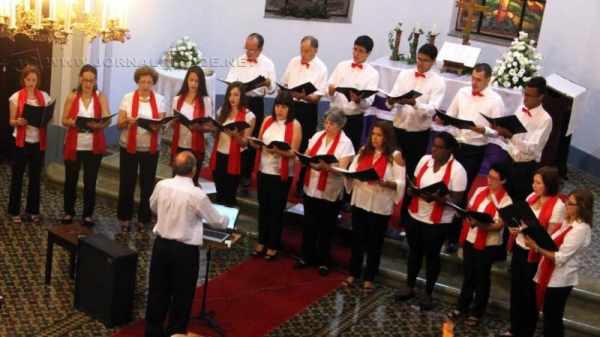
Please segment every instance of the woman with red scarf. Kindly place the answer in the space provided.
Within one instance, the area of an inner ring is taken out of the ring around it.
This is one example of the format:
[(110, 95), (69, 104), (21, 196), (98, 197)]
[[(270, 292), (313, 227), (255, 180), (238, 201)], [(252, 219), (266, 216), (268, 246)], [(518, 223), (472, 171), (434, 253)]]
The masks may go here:
[(492, 265), (502, 247), (503, 240), (502, 235), (503, 223), (497, 211), (513, 203), (505, 188), (507, 182), (509, 169), (507, 165), (498, 163), (490, 168), (487, 179), (488, 185), (476, 188), (469, 201), (468, 210), (488, 214), (495, 221), (490, 224), (483, 224), (472, 218), (465, 218), (459, 241), (463, 248), (463, 281), (461, 291), (456, 309), (449, 314), (450, 318), (455, 319), (462, 315), (469, 314), (466, 319), (465, 324), (471, 326), (477, 325), (485, 312), (489, 299), (491, 282), (490, 277)]
[(218, 113), (218, 122), (224, 125), (236, 122), (246, 122), (251, 126), (243, 131), (233, 131), (226, 129), (223, 131), (217, 131), (215, 137), (215, 142), (210, 161), (210, 166), (217, 191), (216, 196), (216, 202), (229, 206), (237, 205), (236, 196), (240, 181), (242, 169), (242, 165), (249, 165), (252, 163), (242, 162), (242, 154), (247, 150), (248, 138), (251, 136), (255, 126), (256, 120), (254, 113), (247, 108), (242, 82), (233, 82), (226, 90), (224, 102)]
[(149, 199), (153, 191), (159, 154), (160, 138), (160, 127), (156, 126), (150, 127), (151, 131), (138, 126), (137, 119), (142, 118), (149, 120), (159, 120), (165, 116), (165, 109), (164, 98), (152, 90), (158, 79), (158, 74), (152, 67), (144, 66), (137, 69), (134, 74), (134, 79), (138, 86), (136, 90), (125, 95), (120, 104), (118, 120), (118, 126), (121, 130), (120, 141), (120, 179), (117, 216), (123, 232), (129, 231), (129, 224), (132, 219), (135, 187), (139, 175), (140, 185), (140, 201), (138, 211), (138, 230), (143, 230), (145, 225), (151, 221), (151, 211), (149, 205)]
[[(76, 191), (80, 168), (83, 167), (84, 183), (83, 224), (87, 226), (94, 226), (92, 216), (94, 212), (96, 192), (96, 182), (101, 161), (106, 149), (104, 130), (109, 124), (110, 120), (102, 122), (101, 118), (110, 116), (107, 99), (105, 95), (97, 91), (96, 83), (97, 77), (97, 69), (91, 65), (84, 65), (79, 72), (79, 87), (67, 97), (64, 105), (63, 124), (67, 129), (64, 148), (65, 171), (64, 202), (64, 216), (61, 223), (72, 223), (75, 213)], [(87, 128), (79, 129), (76, 124), (78, 117), (98, 120), (87, 122)]]
[[(193, 66), (188, 69), (183, 82), (182, 86), (177, 95), (173, 99), (172, 106), (172, 110), (178, 112), (184, 116), (189, 120), (205, 117), (214, 117), (212, 103), (207, 91), (206, 84), (205, 75), (201, 67), (197, 66)], [(201, 124), (195, 123), (188, 127), (183, 125), (177, 119), (172, 123), (173, 131), (173, 136), (171, 144), (171, 155), (174, 159), (176, 154), (182, 151), (187, 150), (191, 151), (196, 157), (197, 169), (193, 180), (196, 185), (205, 156), (205, 144), (204, 133), (212, 131), (211, 127), (205, 123)]]
[[(536, 307), (536, 295), (534, 277), (538, 268), (538, 263), (540, 259), (540, 255), (528, 247), (524, 235), (520, 233), (522, 228), (509, 228), (510, 236), (507, 245), (508, 249), (512, 250), (511, 271), (510, 316), (511, 326), (509, 331), (504, 332), (501, 336), (533, 337), (538, 317), (538, 311)], [(546, 228), (549, 234), (553, 234), (563, 223), (565, 216), (565, 206), (559, 196), (559, 174), (557, 168), (545, 166), (537, 170), (533, 178), (532, 188), (533, 192), (525, 199), (537, 217), (541, 225)]]
[(330, 255), (330, 249), (341, 205), (341, 201), (343, 194), (343, 177), (331, 168), (334, 167), (346, 168), (355, 154), (355, 150), (351, 141), (344, 132), (343, 128), (347, 119), (342, 111), (334, 108), (327, 112), (324, 121), (324, 130), (316, 132), (308, 142), (305, 154), (312, 157), (319, 155), (333, 155), (337, 160), (336, 164), (328, 164), (322, 161), (317, 164), (312, 164), (306, 168), (306, 173), (303, 181), (298, 183), (303, 185), (304, 195), (303, 203), (304, 209), (304, 222), (301, 253), (302, 258), (297, 261), (295, 267), (300, 268), (310, 265), (318, 266), (320, 275), (325, 276), (329, 273)]
[[(262, 146), (257, 154), (257, 181), (259, 210), (258, 215), (259, 236), (257, 244), (252, 254), (256, 256), (263, 255), (266, 260), (273, 260), (277, 255), (281, 247), (282, 221), (288, 194), (294, 172), (295, 151), (299, 148), (302, 137), (302, 131), (300, 123), (294, 119), (292, 98), (288, 92), (280, 92), (275, 99), (272, 115), (264, 119), (259, 132), (259, 139), (267, 145), (274, 141), (285, 142), (291, 149), (285, 150), (274, 147)], [(256, 142), (250, 142), (253, 147), (260, 148)]]
[(591, 244), (594, 202), (593, 194), (588, 190), (580, 189), (574, 191), (570, 194), (566, 203), (566, 217), (560, 228), (553, 233), (552, 238), (559, 249), (556, 253), (540, 248), (530, 237), (525, 237), (526, 244), (532, 250), (541, 255), (541, 259), (534, 280), (536, 284), (536, 299), (538, 310), (543, 309), (543, 336), (548, 337), (564, 337), (564, 331), (563, 318), (567, 299), (573, 287), (578, 284), (578, 271), (581, 265), (579, 260), (584, 248)]
[(354, 179), (345, 179), (346, 190), (351, 194), (350, 203), (352, 207), (352, 245), (350, 267), (350, 275), (344, 282), (343, 286), (348, 286), (354, 283), (363, 273), (363, 261), (365, 254), (367, 259), (362, 286), (364, 290), (370, 291), (374, 289), (374, 278), (379, 269), (384, 237), (389, 219), (395, 204), (401, 201), (404, 195), (406, 174), (404, 161), (400, 152), (396, 151), (394, 132), (390, 122), (378, 121), (373, 126), (369, 134), (367, 144), (363, 146), (353, 160), (349, 167), (350, 171), (363, 171), (373, 168), (377, 173), (379, 180), (375, 181), (361, 181)]
[(25, 105), (38, 106), (44, 106), (52, 100), (47, 93), (38, 89), (41, 82), (41, 72), (36, 66), (26, 65), (21, 72), (20, 82), (23, 88), (9, 97), (9, 106), (10, 116), (9, 123), (14, 129), (13, 135), (16, 147), (12, 168), (8, 211), (13, 223), (22, 223), (21, 212), (21, 197), (24, 173), (26, 168), (29, 176), (27, 197), (26, 212), (33, 223), (37, 224), (40, 220), (39, 214), (40, 194), (40, 176), (44, 161), (44, 155), (46, 148), (46, 128), (39, 128), (29, 125), (24, 115)]

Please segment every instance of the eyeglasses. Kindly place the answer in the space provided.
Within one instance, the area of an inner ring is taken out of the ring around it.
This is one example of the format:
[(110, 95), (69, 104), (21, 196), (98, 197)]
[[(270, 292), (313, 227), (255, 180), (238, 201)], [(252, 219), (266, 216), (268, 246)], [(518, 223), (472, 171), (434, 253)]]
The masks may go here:
[(577, 206), (577, 203), (575, 202), (567, 201), (566, 204), (568, 206)]

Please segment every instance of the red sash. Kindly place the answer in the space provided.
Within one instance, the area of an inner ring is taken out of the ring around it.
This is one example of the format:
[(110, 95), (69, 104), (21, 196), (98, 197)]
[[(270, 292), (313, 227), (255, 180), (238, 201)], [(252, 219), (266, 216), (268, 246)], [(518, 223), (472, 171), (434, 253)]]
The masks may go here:
[[(324, 191), (326, 187), (329, 172), (325, 171), (320, 171), (319, 176), (317, 188), (320, 191)], [(324, 133), (319, 137), (317, 141), (309, 151), (309, 155), (312, 157), (317, 155), (318, 151), (321, 147), (324, 139), (326, 135), (326, 132), (322, 132)], [(336, 136), (333, 142), (330, 146), (327, 152), (328, 155), (333, 155), (336, 149), (338, 144), (341, 137), (341, 130)], [(307, 167), (304, 179), (304, 185), (309, 187), (311, 173), (311, 169), (310, 165)]]
[[(430, 219), (433, 223), (440, 223), (443, 212), (443, 205), (435, 203), (433, 209)], [(447, 162), (445, 172), (442, 181), (446, 186), (449, 186), (451, 176), (453, 160), (452, 158), (451, 160)], [(429, 167), (428, 162), (427, 162), (422, 166), (415, 179), (415, 183), (418, 188), (422, 187), (421, 186), (421, 180), (423, 176)], [(414, 213), (418, 213), (419, 209), (419, 197), (413, 197), (410, 204), (410, 211)]]
[[(16, 118), (22, 118), (24, 109), (27, 99), (27, 90), (24, 88), (18, 92), (18, 104), (17, 109)], [(25, 147), (26, 131), (26, 126), (16, 126), (16, 146), (20, 148)], [(47, 143), (46, 128), (42, 126), (39, 130), (39, 142), (40, 150), (43, 151), (47, 148)], [(39, 106), (44, 107), (46, 104), (42, 91), (35, 89), (34, 94)]]
[[(75, 160), (76, 158), (78, 134), (78, 130), (76, 126), (68, 128), (65, 140), (64, 153), (64, 160)], [(93, 146), (92, 150), (94, 154), (104, 154), (106, 149), (106, 144), (103, 130), (95, 130), (93, 133)], [(69, 118), (73, 119), (77, 118), (79, 111), (80, 94), (76, 94), (72, 101), (69, 113)], [(102, 117), (102, 110), (99, 98), (95, 91), (92, 96), (92, 102), (94, 109), (94, 118), (98, 119)]]
[[(374, 153), (370, 153), (368, 154), (362, 154), (360, 155), (356, 169), (356, 171), (364, 171), (369, 169), (374, 168), (378, 175), (380, 179), (383, 179), (385, 172), (387, 168), (387, 160), (383, 153), (373, 165)], [(369, 184), (374, 184), (374, 181), (370, 181)]]
[[(481, 228), (477, 228), (477, 233), (474, 245), (474, 248), (478, 250), (484, 250), (486, 246), (488, 231), (482, 230)], [(489, 187), (485, 187), (480, 193), (475, 196), (473, 204), (469, 208), (470, 211), (478, 211), (480, 205), (486, 198), (490, 192)], [(470, 229), (470, 225), (466, 217), (463, 221), (463, 225), (460, 237), (460, 244), (464, 245)], [(496, 206), (491, 200), (486, 207), (484, 212), (488, 214), (493, 218), (496, 216), (497, 210)], [(496, 200), (499, 204), (504, 197), (506, 193), (504, 189), (500, 189), (495, 195)]]
[[(281, 157), (280, 172), (281, 180), (284, 181), (288, 179), (289, 175), (289, 158), (285, 157)], [(292, 140), (293, 134), (293, 122), (286, 122), (285, 127), (284, 142), (290, 145)], [(275, 120), (272, 116), (268, 116), (264, 121), (264, 126), (259, 135), (259, 139), (263, 140), (263, 136), (267, 129), (273, 124)], [(259, 149), (256, 154), (256, 171), (260, 170), (260, 163), (262, 151)]]
[[(194, 130), (191, 131), (192, 136), (192, 140), (191, 144), (192, 152), (197, 156), (195, 157), (200, 158), (202, 153), (205, 151), (204, 144), (204, 137), (202, 132)], [(171, 146), (171, 155), (175, 156), (179, 144), (180, 130), (180, 125), (179, 121), (175, 120), (174, 122), (173, 135)], [(194, 101), (194, 106), (193, 119), (205, 117), (205, 109), (203, 99), (202, 97), (197, 97)], [(180, 95), (176, 107), (177, 111), (181, 111), (182, 106), (185, 101), (186, 95)]]
[[(127, 152), (133, 154), (137, 151), (137, 124), (129, 125), (129, 130), (127, 148)], [(133, 95), (132, 102), (132, 109), (131, 114), (132, 118), (137, 118), (139, 109), (139, 92), (136, 90)], [(154, 92), (150, 92), (150, 103), (152, 111), (152, 119), (159, 119), (159, 114), (155, 96)], [(158, 132), (151, 132), (150, 153), (154, 155), (157, 151), (158, 137)]]
[[(237, 140), (230, 137), (230, 141), (227, 170), (227, 173), (231, 175), (240, 175), (241, 165), (241, 147)], [(210, 169), (214, 171), (216, 168), (216, 164), (217, 150), (219, 145), (220, 135), (216, 134), (210, 161)], [(245, 121), (247, 109), (242, 109), (238, 111), (235, 117), (235, 122)]]
[[(539, 265), (539, 272), (540, 272), (538, 280), (536, 287), (536, 300), (537, 308), (539, 311), (543, 307), (545, 291), (548, 285), (555, 268), (555, 262), (542, 255)], [(568, 228), (554, 239), (554, 242), (558, 248), (562, 245), (567, 234), (571, 231), (573, 227), (569, 226)]]

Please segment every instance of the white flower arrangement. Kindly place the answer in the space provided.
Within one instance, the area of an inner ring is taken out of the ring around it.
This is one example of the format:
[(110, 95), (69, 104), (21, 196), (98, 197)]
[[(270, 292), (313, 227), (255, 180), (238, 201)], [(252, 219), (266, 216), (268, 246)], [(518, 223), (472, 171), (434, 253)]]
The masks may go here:
[(535, 41), (529, 39), (527, 32), (520, 32), (519, 37), (514, 39), (508, 51), (503, 55), (502, 59), (497, 61), (493, 73), (493, 82), (503, 87), (510, 88), (521, 88), (528, 81), (539, 72), (541, 68), (539, 63), (542, 59), (541, 55), (535, 50)]
[(203, 61), (202, 54), (197, 48), (196, 43), (190, 40), (189, 36), (186, 36), (176, 41), (174, 45), (168, 49), (163, 58), (165, 66), (177, 69), (187, 69), (193, 65), (199, 65)]

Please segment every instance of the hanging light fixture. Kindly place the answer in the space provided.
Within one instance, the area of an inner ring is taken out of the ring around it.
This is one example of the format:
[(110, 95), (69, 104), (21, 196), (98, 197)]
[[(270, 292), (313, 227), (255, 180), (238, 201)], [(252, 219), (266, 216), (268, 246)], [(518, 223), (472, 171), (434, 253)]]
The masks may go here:
[(40, 41), (65, 44), (71, 34), (75, 31), (81, 31), (91, 39), (99, 38), (105, 43), (113, 41), (125, 42), (130, 36), (127, 24), (127, 18), (128, 0), (122, 0), (0, 0), (0, 37), (7, 37), (14, 40), (16, 35), (22, 34), (35, 41)]

